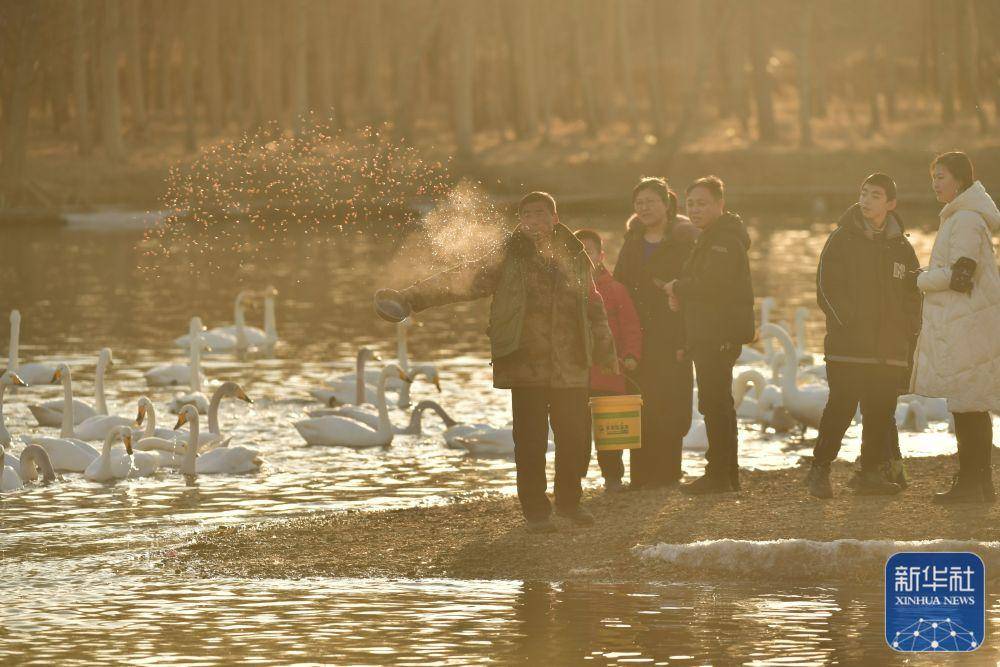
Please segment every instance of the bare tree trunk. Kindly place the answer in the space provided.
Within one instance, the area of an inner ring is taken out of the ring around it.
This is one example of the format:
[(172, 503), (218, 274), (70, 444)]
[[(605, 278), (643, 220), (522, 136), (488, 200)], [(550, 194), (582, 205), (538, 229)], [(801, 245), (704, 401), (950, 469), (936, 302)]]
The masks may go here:
[(532, 136), (537, 133), (538, 121), (538, 106), (535, 76), (534, 49), (535, 45), (533, 36), (537, 25), (532, 19), (532, 8), (529, 4), (530, 0), (518, 0), (510, 7), (513, 13), (511, 30), (514, 68), (513, 68), (517, 102), (515, 110), (515, 125), (520, 136)]
[(380, 59), (379, 55), (384, 47), (381, 43), (379, 25), (381, 13), (380, 0), (367, 0), (363, 6), (362, 14), (363, 28), (366, 38), (365, 42), (367, 49), (363, 56), (363, 66), (362, 83), (364, 106), (366, 116), (365, 124), (376, 125), (381, 122), (383, 114), (379, 91)]
[(333, 93), (332, 89), (333, 81), (333, 51), (326, 45), (335, 38), (331, 30), (331, 14), (334, 8), (328, 3), (321, 0), (312, 3), (312, 18), (310, 43), (314, 46), (315, 54), (315, 69), (313, 81), (315, 88), (315, 107), (318, 111), (322, 120), (327, 121), (332, 114), (333, 106)]
[[(679, 150), (688, 134), (694, 125), (701, 100), (701, 90), (710, 51), (716, 44), (706, 44), (706, 40), (701, 37), (707, 33), (704, 28), (705, 20), (705, 0), (691, 0), (689, 7), (690, 12), (686, 22), (687, 35), (699, 36), (692, 40), (692, 53), (687, 54), (692, 62), (686, 84), (686, 92), (679, 122), (664, 148), (667, 153), (672, 155)], [(724, 9), (725, 14), (721, 19), (723, 30), (728, 17), (728, 10)]]
[(963, 46), (961, 50), (963, 58), (959, 70), (962, 74), (965, 104), (966, 108), (975, 112), (981, 133), (986, 133), (989, 129), (989, 121), (985, 111), (980, 101), (978, 60), (979, 62), (979, 45), (977, 19), (975, 6), (971, 0), (962, 0), (957, 17), (960, 27), (958, 40)]
[(879, 101), (878, 88), (879, 78), (878, 73), (879, 71), (877, 50), (875, 41), (870, 40), (868, 47), (868, 81), (867, 90), (869, 102), (870, 116), (869, 131), (872, 135), (882, 130), (882, 122)]
[[(240, 36), (234, 49), (229, 55), (228, 67), (230, 74), (230, 94), (228, 102), (229, 118), (234, 119), (239, 127), (243, 127), (246, 123), (246, 102), (245, 98), (247, 63), (249, 58), (248, 49), (248, 36), (246, 11), (236, 11), (229, 17), (232, 22), (231, 28)], [(245, 6), (249, 7), (249, 3)]]
[(799, 107), (798, 111), (800, 135), (799, 142), (801, 147), (809, 147), (813, 144), (811, 123), (812, 117), (812, 79), (810, 66), (812, 61), (811, 45), (813, 37), (812, 32), (814, 13), (814, 5), (811, 0), (807, 0), (799, 6), (801, 11), (798, 57), (799, 83)]
[(159, 108), (170, 121), (174, 115), (173, 94), (171, 83), (173, 37), (177, 23), (178, 12), (174, 5), (168, 1), (159, 6), (159, 23), (157, 49), (157, 92)]
[(249, 84), (249, 98), (247, 106), (246, 125), (260, 126), (265, 121), (264, 94), (264, 83), (263, 44), (264, 22), (262, 0), (251, 0), (245, 4), (246, 33), (248, 46), (247, 51), (248, 57), (247, 68)]
[(935, 24), (938, 28), (937, 33), (939, 47), (937, 51), (938, 57), (937, 67), (938, 77), (938, 87), (941, 104), (942, 124), (951, 125), (955, 118), (955, 50), (954, 46), (955, 32), (955, 25), (952, 19), (953, 11), (953, 4), (946, 0), (938, 0), (935, 5)]
[(452, 19), (452, 34), (454, 78), (453, 86), (454, 94), (454, 125), (458, 156), (464, 160), (472, 157), (473, 121), (473, 107), (474, 38), (475, 16), (476, 6), (463, 0), (452, 3), (453, 14)]
[(122, 134), (121, 107), (118, 74), (118, 61), (120, 52), (119, 39), (121, 25), (119, 13), (119, 0), (104, 0), (104, 13), (101, 32), (102, 36), (100, 49), (102, 141), (107, 155), (111, 160), (120, 161), (126, 159), (126, 151)]
[(178, 24), (184, 27), (182, 34), (181, 63), (181, 84), (185, 130), (185, 149), (191, 153), (197, 150), (196, 126), (197, 114), (194, 89), (194, 57), (196, 45), (195, 29), (196, 14), (194, 4), (189, 0), (182, 7)]
[(583, 117), (589, 134), (596, 134), (598, 122), (595, 94), (586, 55), (589, 51), (585, 39), (583, 19), (579, 12), (573, 11), (570, 20), (572, 24), (574, 61), (577, 82), (579, 83), (583, 110)]
[(753, 89), (757, 112), (758, 140), (764, 143), (771, 143), (777, 140), (777, 128), (774, 114), (772, 94), (773, 85), (770, 74), (767, 70), (767, 64), (771, 51), (769, 38), (765, 33), (765, 26), (760, 17), (762, 6), (761, 0), (753, 0), (749, 9), (751, 18), (749, 29), (750, 37), (750, 55), (753, 72)]
[(31, 2), (21, 6), (9, 8), (13, 17), (11, 35), (16, 40), (12, 87), (3, 110), (3, 140), (0, 149), (0, 208), (14, 204), (23, 186), (27, 155), (29, 120), (30, 92), (36, 59), (36, 49), (39, 42), (37, 31), (40, 19), (39, 7)]
[(87, 33), (85, 19), (85, 0), (74, 0), (71, 7), (73, 18), (73, 63), (72, 68), (78, 150), (81, 155), (89, 155), (92, 148), (92, 139), (90, 123), (89, 97), (88, 93), (85, 46)]
[[(648, 79), (652, 130), (655, 137), (662, 140), (666, 135), (666, 111), (664, 102), (663, 77), (661, 50), (665, 48), (664, 37), (657, 20), (648, 20), (644, 22), (648, 29), (646, 34)], [(649, 0), (644, 7), (644, 12), (653, 17), (657, 16), (660, 3), (656, 0)]]
[(199, 67), (202, 74), (202, 99), (205, 104), (210, 131), (214, 134), (220, 133), (224, 123), (224, 106), (222, 100), (222, 91), (220, 69), (219, 28), (219, 15), (220, 9), (218, 0), (201, 0), (195, 10), (194, 20), (204, 20), (204, 34)]
[(145, 90), (143, 82), (142, 60), (140, 46), (140, 25), (139, 16), (140, 4), (135, 0), (126, 0), (122, 6), (123, 10), (126, 60), (128, 79), (128, 86), (134, 133), (137, 138), (144, 137), (147, 126), (147, 114), (144, 94)]
[(307, 46), (308, 35), (306, 17), (306, 0), (295, 0), (292, 5), (294, 36), (292, 45), (293, 49), (291, 81), (292, 79), (292, 122), (295, 135), (301, 137), (304, 126), (307, 121), (306, 116), (308, 108), (308, 91)]
[(639, 116), (636, 97), (636, 93), (633, 78), (633, 66), (631, 48), (629, 37), (629, 11), (630, 5), (623, 0), (619, 0), (615, 5), (615, 17), (616, 41), (619, 58), (622, 87), (625, 98), (626, 108), (630, 127), (633, 133), (639, 132)]

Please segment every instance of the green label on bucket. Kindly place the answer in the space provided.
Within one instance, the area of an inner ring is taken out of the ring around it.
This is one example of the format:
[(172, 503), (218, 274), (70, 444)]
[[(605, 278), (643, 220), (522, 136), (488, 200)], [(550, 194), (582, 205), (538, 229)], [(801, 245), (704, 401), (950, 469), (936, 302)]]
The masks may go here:
[(623, 437), (609, 437), (605, 438), (599, 437), (595, 440), (598, 444), (603, 445), (630, 444), (636, 444), (640, 442), (640, 438), (637, 436), (627, 436)]
[(611, 413), (603, 412), (595, 412), (593, 416), (597, 419), (631, 418), (636, 418), (640, 416), (640, 411), (631, 411), (629, 412), (615, 412)]

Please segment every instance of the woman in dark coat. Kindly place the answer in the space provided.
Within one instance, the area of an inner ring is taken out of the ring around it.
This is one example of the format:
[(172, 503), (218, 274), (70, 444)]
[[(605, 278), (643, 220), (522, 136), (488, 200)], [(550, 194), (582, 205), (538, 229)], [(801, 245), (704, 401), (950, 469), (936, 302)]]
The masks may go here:
[(628, 288), (638, 311), (643, 334), (643, 356), (638, 375), (643, 397), (642, 448), (632, 452), (631, 483), (637, 489), (677, 484), (682, 477), (681, 458), (682, 442), (692, 423), (693, 375), (691, 362), (684, 357), (685, 337), (681, 313), (670, 310), (663, 285), (677, 278), (697, 236), (697, 230), (685, 217), (677, 215), (677, 198), (663, 178), (642, 178), (632, 191), (634, 215), (629, 219), (624, 242), (614, 272), (614, 278)]

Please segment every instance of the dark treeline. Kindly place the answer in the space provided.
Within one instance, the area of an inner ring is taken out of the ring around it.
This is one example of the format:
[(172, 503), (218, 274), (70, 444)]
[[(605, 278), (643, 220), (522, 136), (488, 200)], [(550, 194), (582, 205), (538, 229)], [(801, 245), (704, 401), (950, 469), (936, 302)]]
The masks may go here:
[[(34, 136), (61, 137), (85, 156), (98, 149), (111, 160), (127, 160), (130, 148), (144, 143), (181, 142), (190, 152), (209, 139), (269, 125), (296, 133), (308, 123), (329, 122), (336, 130), (382, 124), (397, 137), (411, 140), (419, 131), (453, 141), (455, 155), (472, 160), (478, 137), (490, 133), (502, 140), (550, 136), (554, 128), (573, 122), (592, 135), (617, 124), (672, 152), (710, 120), (731, 119), (754, 142), (812, 144), (814, 124), (836, 109), (854, 125), (875, 133), (911, 114), (949, 124), (966, 115), (989, 132), (1000, 104), (1000, 3), (986, 0), (545, 0), (1, 0), (0, 9), (0, 184), (9, 195), (22, 186), (26, 158)], [(782, 132), (782, 111), (788, 109), (790, 129)]]

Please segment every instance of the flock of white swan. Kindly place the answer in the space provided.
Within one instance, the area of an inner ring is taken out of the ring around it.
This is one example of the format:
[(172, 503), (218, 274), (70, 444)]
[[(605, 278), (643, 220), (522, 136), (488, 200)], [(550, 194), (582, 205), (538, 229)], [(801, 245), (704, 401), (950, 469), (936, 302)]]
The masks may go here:
[[(234, 303), (234, 325), (206, 329), (199, 317), (191, 317), (188, 334), (175, 339), (175, 346), (188, 349), (188, 362), (155, 366), (143, 375), (152, 388), (188, 386), (188, 392), (174, 396), (165, 407), (179, 417), (174, 429), (158, 428), (154, 402), (144, 395), (138, 399), (135, 418), (110, 414), (104, 392), (105, 376), (114, 363), (110, 348), (101, 349), (97, 361), (93, 405), (74, 397), (71, 368), (65, 363), (20, 363), (18, 350), (21, 315), (12, 310), (8, 367), (0, 378), (0, 443), (5, 454), (0, 471), (0, 492), (14, 491), (29, 482), (54, 480), (57, 473), (82, 473), (87, 480), (105, 482), (151, 475), (160, 470), (176, 470), (186, 476), (217, 474), (234, 475), (257, 473), (265, 463), (252, 443), (235, 443), (220, 430), (219, 409), (224, 398), (253, 402), (238, 383), (221, 381), (209, 397), (202, 391), (207, 381), (201, 369), (202, 354), (251, 350), (272, 350), (278, 341), (275, 316), (276, 289), (269, 287), (262, 291), (241, 290)], [(423, 414), (431, 410), (443, 420), (445, 445), (478, 456), (512, 456), (514, 446), (511, 426), (455, 422), (437, 401), (422, 400), (412, 409), (406, 426), (393, 425), (387, 392), (394, 393), (393, 408), (409, 409), (411, 383), (421, 378), (440, 389), (439, 372), (433, 364), (410, 364), (406, 335), (413, 322), (409, 319), (397, 325), (397, 360), (376, 369), (367, 364), (381, 359), (370, 347), (358, 349), (355, 372), (334, 375), (309, 392), (323, 407), (308, 411), (308, 418), (293, 423), (306, 444), (363, 448), (390, 446), (395, 435), (421, 435)], [(738, 363), (745, 368), (734, 380), (733, 391), (740, 420), (779, 432), (818, 426), (829, 392), (824, 369), (805, 348), (806, 308), (796, 310), (796, 341), (785, 328), (770, 321), (775, 305), (773, 298), (764, 298), (761, 309), (762, 350), (746, 346)], [(3, 413), (3, 396), (8, 387), (62, 384), (63, 398), (28, 406), (39, 427), (59, 428), (59, 436), (21, 435), (22, 449), (15, 455)], [(945, 401), (905, 395), (900, 401), (896, 416), (901, 429), (925, 431), (930, 422), (949, 420)], [(705, 450), (707, 439), (696, 396), (692, 406), (693, 425), (683, 442), (686, 449)], [(256, 296), (264, 301), (264, 329), (247, 326), (243, 305)], [(201, 416), (207, 415), (207, 432), (202, 429)], [(91, 442), (104, 442), (99, 450)]]

